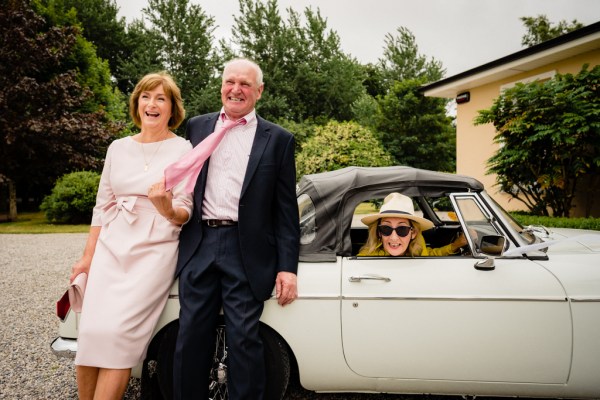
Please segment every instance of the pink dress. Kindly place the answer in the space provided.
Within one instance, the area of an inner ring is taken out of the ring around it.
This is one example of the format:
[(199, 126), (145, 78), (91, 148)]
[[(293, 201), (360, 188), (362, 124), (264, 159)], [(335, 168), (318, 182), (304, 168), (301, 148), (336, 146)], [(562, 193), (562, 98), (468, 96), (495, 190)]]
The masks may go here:
[[(160, 215), (147, 197), (149, 187), (162, 179), (164, 168), (192, 149), (191, 143), (180, 137), (172, 138), (159, 142), (142, 144), (128, 137), (113, 141), (108, 149), (92, 219), (92, 226), (102, 226), (91, 265), (78, 331), (78, 349), (74, 364), (104, 368), (121, 369), (134, 367), (144, 359), (151, 336), (168, 297), (169, 290), (172, 285), (178, 252), (178, 241), (181, 228)], [(175, 207), (183, 207), (192, 215), (192, 196), (183, 192), (185, 181), (173, 189), (173, 202)]]

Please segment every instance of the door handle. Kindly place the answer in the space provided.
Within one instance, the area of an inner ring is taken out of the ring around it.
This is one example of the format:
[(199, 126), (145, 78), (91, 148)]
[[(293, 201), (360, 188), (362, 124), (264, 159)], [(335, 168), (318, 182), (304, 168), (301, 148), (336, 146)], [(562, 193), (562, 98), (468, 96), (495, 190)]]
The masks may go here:
[(354, 276), (349, 277), (349, 281), (352, 282), (360, 282), (363, 280), (381, 280), (386, 282), (390, 282), (391, 280), (390, 278), (372, 274), (366, 274), (368, 275)]

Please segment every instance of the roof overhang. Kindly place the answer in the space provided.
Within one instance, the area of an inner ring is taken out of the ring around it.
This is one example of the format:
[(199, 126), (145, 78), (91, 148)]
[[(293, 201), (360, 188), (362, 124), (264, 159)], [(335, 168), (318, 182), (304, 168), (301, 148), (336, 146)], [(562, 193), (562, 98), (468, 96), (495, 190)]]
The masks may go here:
[(420, 90), (427, 97), (453, 98), (458, 94), (486, 84), (501, 80), (579, 55), (591, 51), (600, 49), (600, 22), (598, 22), (548, 41), (472, 69), (445, 79), (423, 86)]

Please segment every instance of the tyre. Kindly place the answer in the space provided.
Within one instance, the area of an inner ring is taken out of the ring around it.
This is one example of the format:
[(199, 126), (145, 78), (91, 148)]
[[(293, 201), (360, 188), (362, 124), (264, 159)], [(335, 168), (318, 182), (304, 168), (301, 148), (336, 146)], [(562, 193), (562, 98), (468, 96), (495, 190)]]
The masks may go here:
[(279, 400), (283, 399), (287, 389), (290, 378), (290, 360), (287, 346), (276, 332), (267, 326), (261, 325), (260, 333), (264, 348), (266, 375), (265, 400)]
[[(159, 340), (156, 344), (157, 348), (155, 360), (149, 359), (145, 360), (142, 373), (141, 394), (142, 399), (153, 400), (169, 400), (173, 398), (173, 358), (179, 325), (178, 321), (174, 321), (161, 331)], [(290, 360), (287, 347), (279, 335), (267, 326), (261, 325), (260, 333), (264, 348), (266, 371), (266, 381), (265, 400), (281, 400), (286, 392), (290, 376)], [(212, 400), (228, 400), (227, 383), (227, 349), (224, 324), (220, 322), (217, 328), (213, 366), (210, 371), (209, 388), (209, 395)]]

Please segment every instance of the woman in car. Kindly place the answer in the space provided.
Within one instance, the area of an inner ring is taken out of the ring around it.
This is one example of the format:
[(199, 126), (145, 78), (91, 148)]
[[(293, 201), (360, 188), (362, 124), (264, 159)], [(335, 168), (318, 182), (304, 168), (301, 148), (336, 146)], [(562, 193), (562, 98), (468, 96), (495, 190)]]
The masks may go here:
[(468, 244), (465, 236), (461, 233), (451, 244), (438, 248), (428, 248), (421, 232), (435, 227), (432, 222), (424, 218), (415, 215), (413, 202), (410, 197), (395, 192), (387, 195), (379, 212), (362, 218), (361, 221), (369, 227), (369, 235), (366, 243), (360, 250), (358, 256), (408, 256), (412, 257), (423, 256), (445, 256), (458, 253), (459, 249)]

